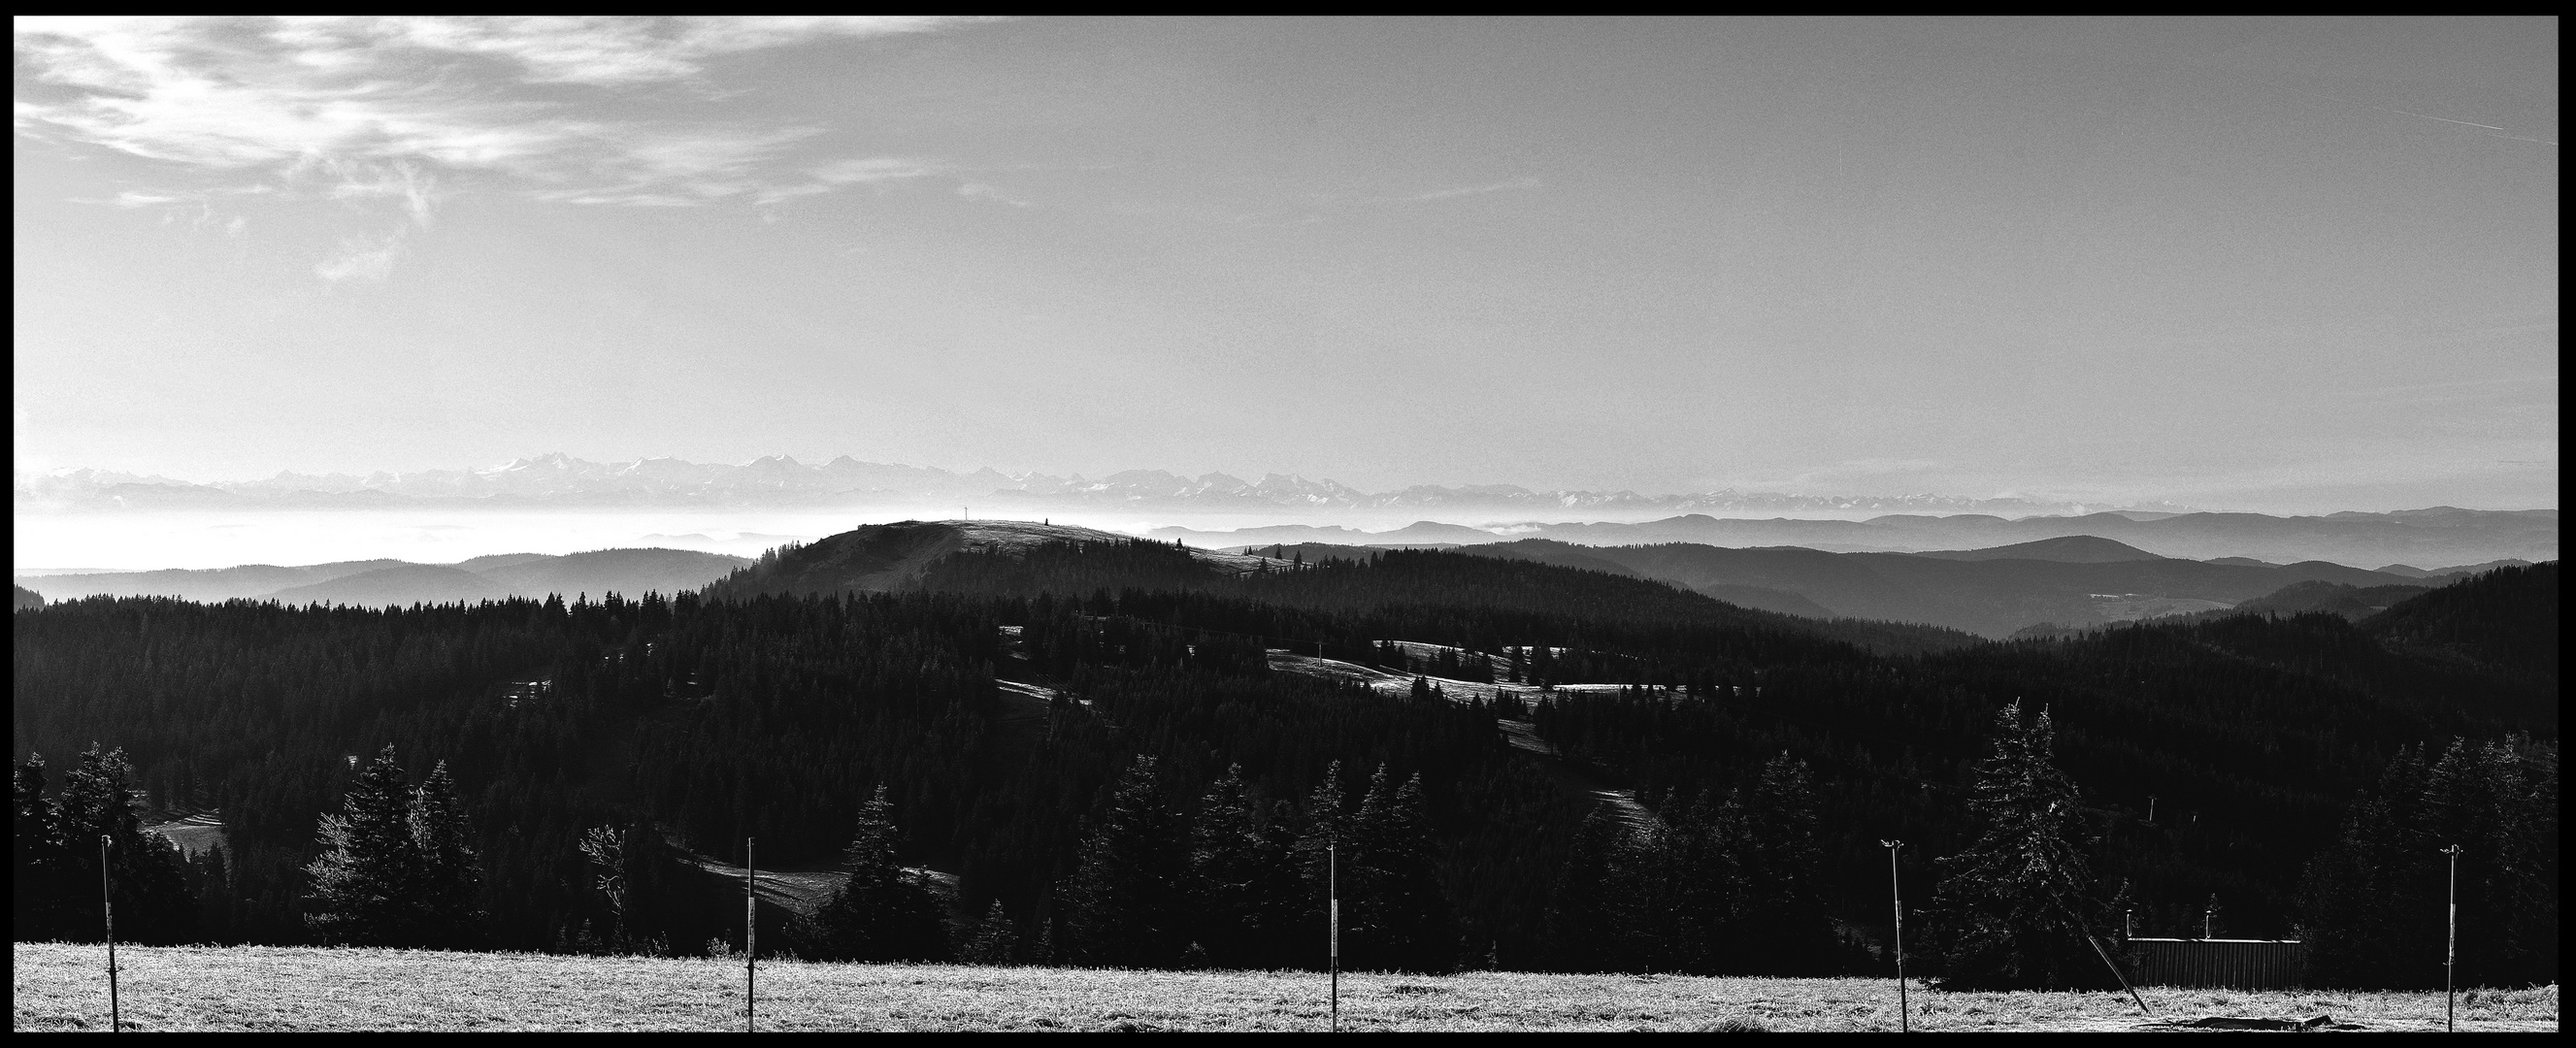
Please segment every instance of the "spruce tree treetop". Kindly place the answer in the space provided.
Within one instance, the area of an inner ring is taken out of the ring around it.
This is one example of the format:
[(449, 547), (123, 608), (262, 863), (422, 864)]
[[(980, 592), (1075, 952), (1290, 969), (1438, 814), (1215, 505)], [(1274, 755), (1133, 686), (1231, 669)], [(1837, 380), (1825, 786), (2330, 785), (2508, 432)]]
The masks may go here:
[(1186, 843), (1180, 817), (1162, 797), (1155, 757), (1139, 753), (1115, 787), (1107, 814), (1083, 845), (1080, 865), (1068, 892), (1068, 945), (1080, 963), (1127, 967), (1166, 967), (1177, 963), (1186, 944), (1180, 939), (1186, 910), (1177, 890), (1183, 881)]
[(61, 910), (68, 922), (66, 933), (84, 939), (100, 935), (98, 898), (99, 848), (103, 837), (109, 844), (108, 863), (114, 901), (120, 920), (120, 937), (147, 942), (185, 941), (195, 932), (197, 908), (187, 889), (181, 855), (167, 837), (142, 829), (143, 794), (131, 785), (132, 769), (123, 750), (92, 745), (66, 777), (53, 806), (54, 827), (62, 848), (55, 854), (68, 877), (63, 886), (71, 890)]
[(479, 856), (470, 845), (471, 827), (444, 760), (438, 762), (413, 795), (408, 821), (413, 849), (419, 863), (416, 875), (428, 944), (452, 947), (480, 945), (483, 914), (480, 904), (482, 877)]
[(815, 933), (809, 946), (826, 958), (867, 961), (945, 960), (947, 951), (938, 898), (900, 866), (897, 850), (899, 832), (885, 785), (879, 784), (861, 807), (851, 839), (843, 853), (850, 877), (812, 918)]
[(356, 774), (339, 813), (322, 816), (317, 836), (318, 856), (304, 867), (313, 898), (306, 922), (332, 942), (355, 945), (416, 945), (427, 930), (421, 883), (422, 862), (410, 821), (413, 792), (390, 744)]
[(2102, 925), (2087, 850), (2091, 842), (2074, 782), (2052, 763), (2053, 725), (2045, 709), (2032, 717), (2016, 702), (1997, 714), (1993, 754), (1978, 765), (1969, 807), (1984, 829), (1965, 851), (1939, 860), (1946, 872), (1935, 894), (1936, 933), (1947, 959), (1946, 985), (1983, 988), (2056, 988), (2107, 985), (2110, 980), (2085, 937)]

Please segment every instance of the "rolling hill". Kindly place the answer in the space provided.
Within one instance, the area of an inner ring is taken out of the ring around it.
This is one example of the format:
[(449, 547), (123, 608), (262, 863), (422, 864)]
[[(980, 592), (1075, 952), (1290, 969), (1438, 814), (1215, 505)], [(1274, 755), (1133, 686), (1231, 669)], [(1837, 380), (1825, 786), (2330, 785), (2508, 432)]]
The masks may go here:
[(2321, 562), (2284, 565), (2223, 564), (2160, 557), (2097, 537), (2070, 536), (1985, 550), (1943, 551), (1937, 554), (1838, 553), (1802, 548), (1730, 548), (1681, 543), (1640, 546), (1578, 546), (1541, 539), (1463, 547), (1462, 552), (1595, 568), (1606, 562), (1637, 576), (1668, 581), (1710, 596), (1796, 615), (1800, 601), (1828, 616), (1937, 625), (1999, 639), (2042, 622), (2076, 626), (2217, 608), (2268, 595), (2297, 582), (2323, 582), (2356, 587), (2424, 586), (2424, 581)]
[[(1966, 552), (2062, 539), (2087, 538), (2112, 542), (2152, 556), (2195, 559), (2246, 558), (2281, 564), (2318, 560), (2347, 565), (2474, 564), (2508, 558), (2538, 561), (2557, 557), (2559, 523), (2557, 510), (2491, 511), (2437, 507), (2423, 510), (2288, 517), (2246, 513), (2105, 513), (2014, 518), (1972, 513), (1952, 515), (1894, 514), (1864, 520), (1736, 519), (1690, 514), (1642, 522), (1529, 522), (1478, 530), (1420, 522), (1398, 532), (1372, 533), (1270, 526), (1246, 532), (1209, 532), (1163, 527), (1152, 536), (1225, 546), (1313, 541), (1358, 545), (1425, 542), (1502, 543), (1525, 537), (1592, 546), (1686, 543), (1734, 547), (1794, 546), (1840, 552)], [(2079, 543), (2075, 548), (2110, 549), (2097, 543)]]
[(522, 596), (672, 593), (695, 590), (750, 561), (746, 558), (695, 551), (663, 549), (614, 549), (564, 555), (512, 554), (483, 556), (451, 565), (415, 564), (397, 560), (354, 561), (296, 567), (253, 565), (222, 569), (73, 574), (18, 579), (18, 585), (54, 601), (95, 596), (165, 596), (207, 603), (236, 599), (371, 606), (443, 603)]

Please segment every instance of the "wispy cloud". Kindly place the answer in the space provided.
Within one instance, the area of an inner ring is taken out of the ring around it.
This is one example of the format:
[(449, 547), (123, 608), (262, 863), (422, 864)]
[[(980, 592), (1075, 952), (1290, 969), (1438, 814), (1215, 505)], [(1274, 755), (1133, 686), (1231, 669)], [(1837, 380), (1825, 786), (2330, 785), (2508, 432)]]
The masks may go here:
[(756, 203), (771, 204), (798, 197), (828, 192), (845, 186), (889, 183), (923, 178), (946, 173), (948, 169), (942, 165), (924, 160), (904, 158), (854, 158), (835, 161), (806, 169), (796, 181), (764, 189), (756, 199)]
[(336, 284), (352, 281), (381, 282), (389, 276), (394, 264), (404, 254), (407, 229), (399, 229), (379, 240), (353, 238), (342, 241), (338, 251), (315, 266), (313, 271), (324, 280)]
[[(964, 19), (838, 16), (777, 18), (18, 18), (12, 27), (19, 79), (13, 122), (21, 137), (108, 149), (307, 198), (393, 205), (404, 228), (426, 228), (447, 185), (494, 185), (549, 201), (586, 205), (687, 206), (732, 199), (765, 203), (870, 182), (923, 177), (940, 169), (928, 161), (857, 158), (829, 161), (796, 155), (820, 147), (821, 128), (688, 116), (688, 106), (636, 106), (632, 94), (647, 87), (701, 98), (712, 93), (728, 56), (822, 42), (939, 31)], [(399, 252), (381, 236), (373, 247), (336, 256), (323, 269), (362, 276)], [(137, 188), (111, 201), (121, 208), (188, 203), (197, 195)]]
[(1430, 201), (1503, 191), (1534, 189), (1541, 187), (1542, 181), (1533, 175), (1505, 181), (1440, 189), (1414, 195), (1405, 199), (1416, 201)]

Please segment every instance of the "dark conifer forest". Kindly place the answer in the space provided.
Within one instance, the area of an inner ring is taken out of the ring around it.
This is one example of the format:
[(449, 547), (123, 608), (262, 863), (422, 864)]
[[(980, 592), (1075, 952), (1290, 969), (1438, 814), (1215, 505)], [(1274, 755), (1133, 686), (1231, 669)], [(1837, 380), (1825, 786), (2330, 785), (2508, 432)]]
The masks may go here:
[[(440, 912), (480, 914), (473, 943), (508, 949), (701, 949), (741, 921), (714, 873), (757, 836), (763, 869), (858, 871), (819, 915), (778, 913), (760, 943), (806, 955), (1226, 967), (1321, 967), (1323, 878), (1338, 877), (1355, 966), (1823, 974), (1884, 965), (1888, 838), (1903, 838), (1908, 903), (1924, 907), (1988, 824), (1971, 801), (2006, 706), (2047, 716), (2054, 756), (2082, 810), (2065, 832), (2084, 849), (2083, 921), (2134, 919), (2140, 936), (2193, 933), (2213, 896), (2240, 937), (2313, 937), (2340, 979), (2397, 986), (2439, 982), (2374, 906), (2420, 896), (2453, 835), (2486, 878), (2464, 907), (2513, 948), (2482, 969), (2493, 983), (2556, 980), (2556, 564), (2500, 569), (2368, 617), (2246, 615), (2000, 644), (1905, 624), (1817, 621), (1742, 609), (1666, 585), (1555, 566), (1428, 551), (1225, 572), (1163, 543), (1066, 543), (915, 558), (903, 533), (868, 529), (768, 556), (705, 591), (375, 610), (102, 598), (18, 610), (13, 619), (13, 752), (19, 771), (16, 935), (81, 938), (70, 825), (95, 839), (102, 756), (75, 792), (42, 769), (121, 749), (144, 822), (215, 812), (226, 847), (167, 862), (163, 940), (318, 942), (316, 863), (358, 791), (397, 795), (379, 754), (440, 775), (411, 796), (453, 799), (478, 879)], [(1472, 683), (1396, 694), (1273, 667), (1273, 650)], [(939, 870), (947, 941), (923, 931), (930, 879)], [(892, 564), (912, 573), (855, 593), (832, 572), (888, 577)], [(1577, 782), (1632, 792), (1634, 808), (1605, 806)], [(1388, 641), (1441, 646), (1428, 660)]]

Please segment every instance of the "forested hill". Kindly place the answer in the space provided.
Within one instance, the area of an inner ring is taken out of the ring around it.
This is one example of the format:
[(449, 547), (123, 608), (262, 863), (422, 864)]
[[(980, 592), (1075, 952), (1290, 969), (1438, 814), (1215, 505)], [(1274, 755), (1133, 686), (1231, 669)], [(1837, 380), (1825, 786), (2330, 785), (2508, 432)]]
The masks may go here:
[(2394, 605), (2364, 621), (2363, 628), (2373, 636), (2399, 650), (2434, 653), (2528, 676), (2534, 682), (2555, 686), (2560, 663), (2559, 603), (2560, 563), (2553, 561), (2532, 566), (2501, 568), (2462, 583), (2428, 592)]
[[(446, 760), (476, 829), (492, 945), (548, 949), (613, 920), (579, 844), (591, 828), (630, 830), (628, 930), (687, 946), (723, 929), (671, 853), (724, 856), (753, 835), (772, 869), (830, 865), (873, 787), (883, 783), (901, 826), (900, 858), (958, 874), (968, 909), (1000, 901), (1031, 950), (1058, 932), (1084, 840), (1111, 812), (1111, 784), (1139, 753), (1158, 759), (1153, 792), (1184, 820), (1215, 810), (1255, 813), (1259, 837), (1282, 848), (1360, 807), (1358, 781), (1383, 764), (1393, 784), (1420, 775), (1427, 847), (1457, 936), (1447, 963), (1613, 968), (1655, 955), (1618, 945), (1672, 924), (1620, 902), (1653, 882), (1547, 762), (1509, 740), (1536, 737), (1676, 827), (1750, 817), (1730, 796), (1782, 804), (1799, 839), (1741, 876), (1787, 877), (1848, 927), (1883, 925), (1886, 837), (1907, 839), (1909, 894), (1931, 898), (1947, 856), (1974, 836), (1965, 789), (2001, 706), (2017, 699), (2056, 718), (2058, 760), (2083, 792), (2103, 901), (2124, 891), (2147, 935), (2184, 931), (2215, 894), (2238, 935), (2291, 935), (2303, 874), (2401, 747), (2505, 739), (2554, 791), (2556, 566), (2500, 571), (2401, 604), (2361, 624), (2330, 613), (2123, 627), (2052, 642), (1984, 643), (1753, 612), (1654, 582), (1535, 563), (1426, 551), (1304, 565), (1129, 540), (984, 542), (917, 524), (784, 551), (700, 594), (369, 610), (99, 598), (56, 603), (13, 616), (13, 754), (65, 765), (90, 745), (125, 748), (157, 815), (219, 810), (232, 838), (227, 866), (194, 874), (209, 903), (202, 930), (164, 934), (296, 942), (317, 820), (349, 785), (351, 759), (392, 743), (415, 771)], [(1390, 697), (1273, 669), (1274, 647), (1416, 672), (1390, 639), (1453, 646), (1522, 696), (1505, 705)], [(1329, 763), (1342, 761), (1351, 789), (1338, 809), (1315, 796)], [(1237, 763), (1245, 801), (1200, 800)], [(872, 578), (896, 592), (850, 592)]]
[[(1377, 615), (1379, 635), (1498, 651), (1503, 644), (1584, 644), (1584, 631), (1718, 630), (1732, 636), (1824, 639), (1889, 654), (1940, 650), (1974, 643), (1973, 636), (1939, 627), (1845, 619), (1811, 619), (1745, 608), (1661, 583), (1589, 570), (1436, 551), (1370, 551), (1361, 556), (1308, 561), (1209, 551), (1080, 529), (999, 522), (905, 522), (861, 528), (799, 547), (781, 547), (706, 589), (708, 599), (736, 599), (765, 594), (809, 595), (922, 590), (989, 596), (1078, 595), (1129, 590), (1232, 596), (1261, 605), (1347, 619)], [(1529, 620), (1570, 623), (1565, 629), (1533, 635)], [(1307, 632), (1269, 633), (1280, 640), (1320, 640)], [(1434, 608), (1451, 610), (1446, 625), (1430, 626)]]

